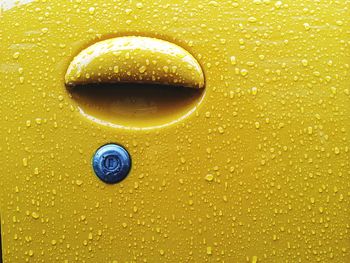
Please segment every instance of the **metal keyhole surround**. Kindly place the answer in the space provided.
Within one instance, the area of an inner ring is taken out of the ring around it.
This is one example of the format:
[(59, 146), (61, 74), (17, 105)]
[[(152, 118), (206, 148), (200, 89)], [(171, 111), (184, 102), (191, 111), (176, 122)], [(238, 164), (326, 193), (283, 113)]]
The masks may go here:
[(129, 154), (125, 148), (119, 145), (115, 144), (109, 144), (105, 145), (98, 149), (94, 155), (92, 162), (94, 171), (97, 176), (104, 182), (110, 184), (114, 184), (119, 182), (125, 179), (128, 175), (130, 171), (131, 167), (131, 159)]

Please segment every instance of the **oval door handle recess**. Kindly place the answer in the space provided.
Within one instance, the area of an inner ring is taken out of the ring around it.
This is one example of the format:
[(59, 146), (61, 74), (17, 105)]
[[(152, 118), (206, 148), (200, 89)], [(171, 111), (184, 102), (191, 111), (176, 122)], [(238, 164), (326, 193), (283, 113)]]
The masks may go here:
[(203, 71), (199, 63), (188, 51), (170, 42), (153, 38), (133, 36), (119, 37), (102, 41), (94, 44), (79, 53), (73, 60), (69, 66), (65, 76), (65, 84), (79, 104), (81, 109), (95, 120), (98, 119), (121, 126), (148, 127), (159, 125), (174, 121), (184, 115), (201, 99), (205, 83)]

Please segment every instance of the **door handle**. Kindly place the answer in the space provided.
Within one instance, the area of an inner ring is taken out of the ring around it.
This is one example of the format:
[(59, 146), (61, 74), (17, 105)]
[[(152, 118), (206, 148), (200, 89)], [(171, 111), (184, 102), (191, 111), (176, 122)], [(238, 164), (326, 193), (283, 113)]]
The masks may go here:
[(119, 37), (98, 42), (83, 50), (76, 56), (70, 64), (65, 76), (65, 83), (69, 92), (79, 105), (81, 112), (91, 120), (111, 126), (133, 128), (158, 127), (175, 122), (189, 115), (201, 100), (205, 84), (204, 73), (198, 61), (187, 51), (183, 48), (170, 42), (154, 38), (135, 36)]

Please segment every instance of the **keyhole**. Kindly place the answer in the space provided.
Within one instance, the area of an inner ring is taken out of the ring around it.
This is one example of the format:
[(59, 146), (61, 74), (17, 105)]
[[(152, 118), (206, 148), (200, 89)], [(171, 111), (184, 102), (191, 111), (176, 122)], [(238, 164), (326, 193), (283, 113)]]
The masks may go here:
[(107, 156), (105, 160), (104, 165), (107, 170), (112, 171), (116, 170), (119, 166), (120, 164), (118, 163), (120, 163), (119, 159), (115, 156)]

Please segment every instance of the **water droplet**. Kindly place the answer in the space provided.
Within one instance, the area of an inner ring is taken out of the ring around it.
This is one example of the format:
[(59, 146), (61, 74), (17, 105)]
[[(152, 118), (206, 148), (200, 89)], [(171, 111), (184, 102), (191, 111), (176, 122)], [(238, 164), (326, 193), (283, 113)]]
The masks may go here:
[(38, 219), (39, 218), (39, 214), (36, 212), (32, 212), (32, 214), (31, 214), (34, 219)]
[(232, 65), (236, 65), (237, 63), (236, 57), (235, 56), (231, 56), (230, 59)]
[(252, 87), (251, 91), (252, 89), (252, 94), (255, 95), (257, 95), (258, 89), (256, 87)]
[(212, 247), (208, 246), (206, 251), (208, 255), (212, 255)]
[(308, 66), (308, 60), (307, 59), (303, 59), (301, 62), (303, 66), (306, 66), (304, 67)]
[(90, 15), (94, 15), (95, 11), (95, 8), (94, 7), (90, 7), (89, 9), (89, 13)]
[(212, 174), (208, 174), (205, 176), (205, 180), (210, 181), (208, 182), (213, 181), (214, 177)]
[(13, 55), (14, 60), (15, 59), (18, 59), (20, 55), (20, 53), (19, 52), (15, 52)]
[(140, 74), (141, 73), (145, 73), (146, 69), (147, 70), (146, 66), (141, 66), (139, 69)]
[(253, 23), (257, 21), (258, 20), (254, 17), (249, 17), (248, 20), (249, 22)]

